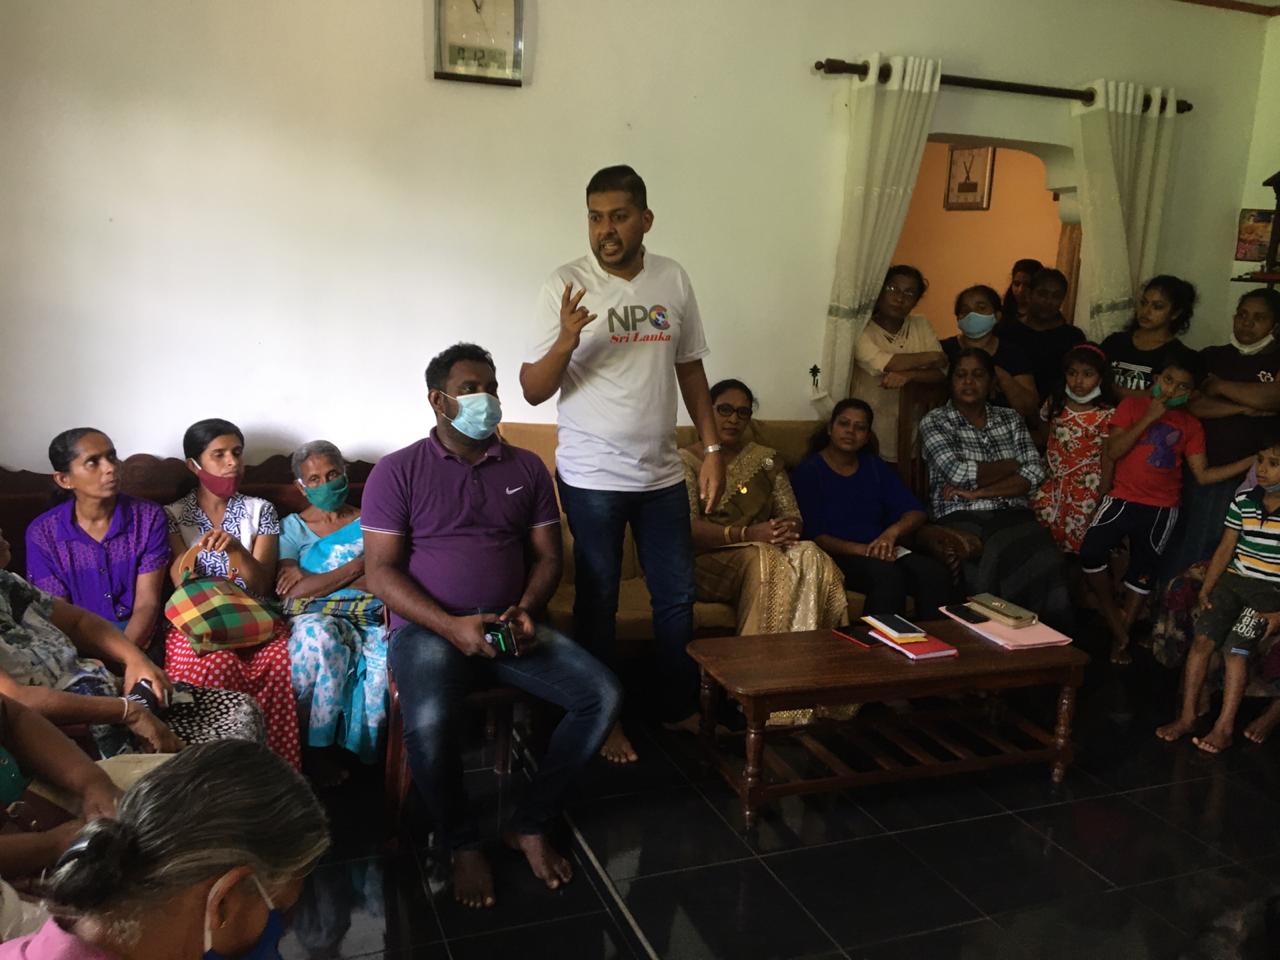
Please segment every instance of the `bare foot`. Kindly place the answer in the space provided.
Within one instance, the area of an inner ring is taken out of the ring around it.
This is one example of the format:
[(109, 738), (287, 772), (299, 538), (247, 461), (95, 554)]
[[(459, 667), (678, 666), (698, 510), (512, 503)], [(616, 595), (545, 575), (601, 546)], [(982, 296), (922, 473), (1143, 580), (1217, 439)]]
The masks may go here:
[(616, 722), (600, 749), (600, 754), (608, 761), (618, 764), (624, 764), (636, 762), (638, 757), (633, 746), (625, 734), (620, 722)]
[(1266, 711), (1247, 726), (1244, 731), (1244, 736), (1251, 741), (1258, 744), (1265, 743), (1271, 734), (1280, 723), (1280, 701), (1268, 707)]
[(1161, 739), (1168, 742), (1173, 742), (1185, 736), (1192, 731), (1194, 724), (1190, 722), (1179, 719), (1171, 723), (1160, 726), (1156, 730), (1156, 735)]
[(1228, 748), (1232, 742), (1232, 736), (1228, 733), (1222, 733), (1215, 728), (1203, 737), (1193, 737), (1192, 742), (1201, 750), (1211, 754), (1216, 754)]
[(454, 852), (452, 856), (454, 897), (457, 902), (472, 909), (487, 908), (494, 906), (495, 902), (493, 878), (490, 866), (487, 859), (479, 849), (462, 849)]
[(1124, 643), (1115, 642), (1112, 647), (1110, 657), (1111, 663), (1117, 665), (1128, 665), (1132, 663), (1132, 657), (1127, 648), (1127, 641)]
[(524, 854), (535, 876), (542, 880), (552, 891), (571, 881), (573, 872), (570, 862), (557, 851), (543, 834), (530, 834), (508, 833), (503, 836), (505, 841), (513, 850), (517, 850)]

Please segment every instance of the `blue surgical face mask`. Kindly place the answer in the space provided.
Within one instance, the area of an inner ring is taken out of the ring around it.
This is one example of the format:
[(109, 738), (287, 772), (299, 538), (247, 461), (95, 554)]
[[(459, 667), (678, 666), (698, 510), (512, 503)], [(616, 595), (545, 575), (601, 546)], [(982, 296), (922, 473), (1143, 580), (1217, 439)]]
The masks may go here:
[(963, 334), (971, 339), (979, 339), (986, 336), (996, 326), (996, 318), (994, 314), (987, 314), (971, 312), (958, 319), (958, 326)]
[(475, 440), (483, 440), (492, 436), (501, 420), (501, 404), (497, 397), (486, 392), (457, 396), (444, 395), (456, 401), (459, 407), (457, 415), (449, 421), (463, 435)]
[(1280, 493), (1280, 482), (1275, 484), (1267, 485), (1262, 485), (1265, 492), (1274, 494), (1275, 493)]
[[(284, 934), (284, 926), (282, 917), (256, 875), (250, 875), (269, 910), (267, 923), (258, 939), (248, 951), (238, 955), (239, 960), (282, 960), (278, 945)], [(219, 891), (220, 881), (211, 888), (207, 901), (204, 931), (204, 947), (203, 960), (224, 960), (224, 955), (212, 949), (212, 921), (210, 910), (214, 897)]]

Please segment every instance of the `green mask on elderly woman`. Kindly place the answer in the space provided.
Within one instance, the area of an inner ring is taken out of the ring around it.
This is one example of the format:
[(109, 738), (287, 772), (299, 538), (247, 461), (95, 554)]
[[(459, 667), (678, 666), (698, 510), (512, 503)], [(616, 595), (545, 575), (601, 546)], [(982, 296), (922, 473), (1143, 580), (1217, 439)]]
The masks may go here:
[(347, 475), (343, 475), (327, 482), (313, 487), (303, 487), (303, 492), (310, 503), (317, 508), (326, 512), (334, 512), (346, 503), (349, 493), (349, 483)]

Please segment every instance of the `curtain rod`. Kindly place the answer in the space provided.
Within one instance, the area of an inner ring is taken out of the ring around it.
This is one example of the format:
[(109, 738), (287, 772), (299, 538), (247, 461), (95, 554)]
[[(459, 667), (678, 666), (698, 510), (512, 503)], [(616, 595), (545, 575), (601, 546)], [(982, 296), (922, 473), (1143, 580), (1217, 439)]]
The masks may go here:
[[(941, 84), (968, 88), (1074, 100), (1091, 105), (1095, 98), (1093, 90), (1058, 87), (962, 76), (943, 73), (940, 78)], [(865, 78), (869, 70), (869, 62), (852, 63), (838, 59), (829, 58), (815, 62), (814, 69), (827, 74), (852, 74)], [(886, 63), (881, 65), (878, 76), (879, 82), (887, 82), (891, 73), (891, 66)], [(1179, 114), (1190, 112), (1194, 107), (1189, 101), (1178, 99), (1176, 109)], [(1144, 95), (1143, 112), (1149, 109), (1151, 101), (1150, 95)], [(1166, 104), (1162, 97), (1161, 108)]]

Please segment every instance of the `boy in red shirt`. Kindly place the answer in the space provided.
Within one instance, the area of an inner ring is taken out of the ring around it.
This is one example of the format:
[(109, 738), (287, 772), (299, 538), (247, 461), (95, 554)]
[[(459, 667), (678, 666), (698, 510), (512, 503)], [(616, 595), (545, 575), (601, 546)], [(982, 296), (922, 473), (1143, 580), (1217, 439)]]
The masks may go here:
[[(1214, 468), (1207, 467), (1203, 427), (1197, 419), (1182, 409), (1200, 380), (1198, 357), (1187, 349), (1168, 353), (1154, 371), (1150, 395), (1125, 398), (1114, 411), (1103, 453), (1115, 463), (1112, 487), (1100, 504), (1079, 550), (1081, 565), (1113, 637), (1112, 663), (1129, 663), (1129, 632), (1140, 605), (1150, 590), (1159, 559), (1176, 524), (1181, 500), (1183, 462), (1202, 486), (1245, 473), (1254, 460), (1252, 456)], [(1129, 591), (1122, 610), (1115, 600), (1108, 565), (1109, 553), (1127, 536), (1129, 544), (1129, 563), (1124, 582)]]

